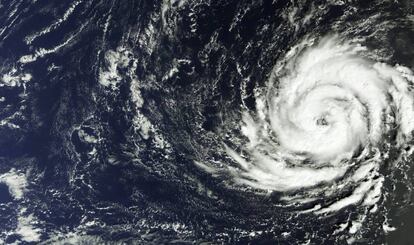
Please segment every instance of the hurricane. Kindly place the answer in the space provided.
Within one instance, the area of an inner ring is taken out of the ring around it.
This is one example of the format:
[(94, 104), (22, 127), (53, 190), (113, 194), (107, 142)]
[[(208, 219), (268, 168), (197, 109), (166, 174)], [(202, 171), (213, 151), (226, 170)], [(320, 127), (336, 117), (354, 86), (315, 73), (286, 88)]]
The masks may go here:
[[(246, 154), (244, 156), (227, 147), (227, 152), (239, 165), (238, 169), (232, 168), (228, 170), (237, 183), (257, 189), (278, 191), (284, 194), (281, 199), (289, 203), (313, 203), (314, 207), (310, 211), (318, 214), (337, 211), (349, 205), (363, 205), (371, 208), (379, 199), (385, 176), (378, 172), (382, 163), (389, 157), (389, 150), (397, 148), (405, 148), (411, 140), (414, 125), (413, 74), (409, 68), (397, 65), (393, 67), (384, 63), (377, 62), (365, 54), (370, 51), (358, 43), (344, 40), (337, 36), (329, 36), (319, 39), (307, 38), (290, 49), (283, 60), (273, 68), (272, 73), (266, 87), (255, 92), (258, 104), (253, 116), (246, 112), (243, 116), (243, 122), (240, 126), (241, 132), (249, 141), (239, 148)], [(342, 189), (352, 188), (352, 194), (338, 199)], [(331, 203), (325, 201), (332, 195), (337, 199)], [(323, 198), (323, 204), (319, 204), (317, 200)]]
[(255, 1), (233, 0), (80, 0), (74, 1), (0, 0), (0, 244), (395, 244), (413, 244), (414, 184), (414, 5), (410, 1), (378, 0), (269, 0)]

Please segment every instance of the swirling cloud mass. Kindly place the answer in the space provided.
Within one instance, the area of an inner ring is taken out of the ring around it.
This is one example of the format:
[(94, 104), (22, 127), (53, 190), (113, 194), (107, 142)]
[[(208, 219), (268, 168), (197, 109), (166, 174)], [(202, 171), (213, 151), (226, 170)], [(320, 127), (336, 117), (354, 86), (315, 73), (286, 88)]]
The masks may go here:
[[(350, 205), (363, 205), (370, 207), (379, 200), (384, 179), (379, 170), (382, 164), (389, 156), (389, 151), (392, 146), (401, 148), (411, 140), (411, 134), (414, 129), (413, 73), (407, 68), (399, 65), (393, 66), (375, 61), (369, 54), (369, 50), (355, 41), (347, 41), (337, 36), (331, 35), (318, 40), (314, 38), (308, 38), (293, 47), (286, 54), (284, 59), (275, 66), (265, 89), (256, 91), (257, 112), (245, 112), (241, 128), (242, 132), (248, 139), (248, 143), (241, 148), (242, 155), (226, 146), (227, 152), (240, 166), (229, 170), (237, 184), (261, 190), (283, 192), (281, 199), (291, 204), (315, 203), (313, 208), (304, 212), (324, 213), (336, 211)], [(315, 200), (336, 198), (334, 202), (323, 204)], [(339, 197), (342, 191), (351, 189), (351, 194)]]

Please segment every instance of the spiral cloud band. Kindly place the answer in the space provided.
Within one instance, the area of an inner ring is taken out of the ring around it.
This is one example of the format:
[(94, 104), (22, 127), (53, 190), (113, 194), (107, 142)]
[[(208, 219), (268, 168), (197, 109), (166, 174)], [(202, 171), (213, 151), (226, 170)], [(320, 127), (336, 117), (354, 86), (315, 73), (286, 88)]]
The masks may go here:
[[(319, 41), (309, 38), (293, 47), (275, 67), (265, 89), (256, 91), (257, 111), (252, 113), (244, 113), (241, 129), (248, 142), (240, 148), (241, 154), (226, 146), (227, 153), (239, 164), (237, 168), (228, 168), (236, 184), (261, 190), (285, 193), (281, 199), (289, 203), (309, 203), (321, 198), (338, 198), (326, 205), (316, 203), (310, 211), (317, 213), (331, 212), (352, 205), (372, 206), (379, 200), (384, 179), (379, 170), (381, 165), (389, 156), (389, 150), (392, 146), (401, 148), (411, 140), (411, 134), (414, 129), (413, 73), (407, 68), (398, 65), (394, 67), (374, 60), (368, 49), (355, 42), (346, 41), (337, 36), (328, 36)], [(340, 196), (341, 190), (353, 190), (350, 195)]]

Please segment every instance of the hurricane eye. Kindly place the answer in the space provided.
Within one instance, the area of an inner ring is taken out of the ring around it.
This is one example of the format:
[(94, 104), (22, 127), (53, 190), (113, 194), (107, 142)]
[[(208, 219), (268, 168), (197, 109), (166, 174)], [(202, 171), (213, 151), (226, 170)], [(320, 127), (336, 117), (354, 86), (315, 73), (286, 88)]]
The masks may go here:
[(318, 118), (316, 121), (316, 125), (319, 126), (328, 126), (329, 124), (325, 117), (320, 117), (322, 118)]

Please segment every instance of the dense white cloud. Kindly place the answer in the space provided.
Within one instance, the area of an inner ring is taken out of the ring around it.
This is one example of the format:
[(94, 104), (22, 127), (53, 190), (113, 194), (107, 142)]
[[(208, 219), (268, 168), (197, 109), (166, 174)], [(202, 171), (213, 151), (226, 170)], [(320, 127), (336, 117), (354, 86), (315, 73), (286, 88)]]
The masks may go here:
[[(257, 94), (258, 107), (256, 115), (245, 114), (241, 129), (242, 133), (250, 140), (242, 149), (244, 153), (240, 154), (227, 147), (226, 151), (240, 165), (240, 169), (230, 168), (230, 172), (237, 183), (259, 189), (284, 192), (307, 189), (308, 193), (301, 198), (284, 198), (296, 202), (305, 202), (315, 196), (338, 194), (342, 188), (351, 185), (355, 188), (351, 195), (325, 207), (319, 205), (311, 210), (317, 213), (333, 212), (352, 204), (373, 205), (379, 200), (384, 177), (380, 176), (378, 170), (383, 159), (387, 157), (385, 135), (397, 125), (398, 130), (395, 144), (402, 145), (411, 140), (411, 133), (414, 129), (414, 95), (411, 90), (414, 80), (412, 73), (407, 67), (393, 66), (371, 60), (365, 54), (369, 51), (359, 44), (342, 40), (336, 36), (328, 36), (318, 42), (314, 39), (307, 39), (292, 48), (283, 60), (276, 65), (268, 84), (266, 91)], [(349, 176), (345, 174), (351, 172)]]

